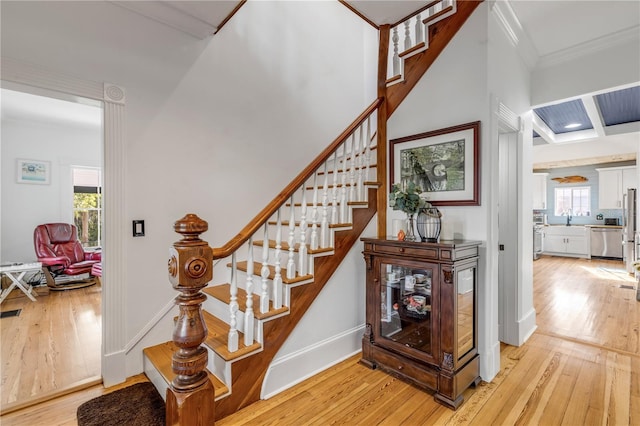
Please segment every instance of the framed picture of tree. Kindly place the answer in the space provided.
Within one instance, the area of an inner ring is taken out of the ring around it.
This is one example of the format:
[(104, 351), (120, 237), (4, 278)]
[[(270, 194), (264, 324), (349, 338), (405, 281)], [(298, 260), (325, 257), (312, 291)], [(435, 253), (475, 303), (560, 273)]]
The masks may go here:
[(469, 206), (480, 205), (479, 191), (480, 181), (479, 159), (480, 145), (480, 121), (477, 121), (391, 140), (390, 141), (390, 168), (391, 184), (398, 183), (404, 186), (411, 181), (420, 187), (425, 198), (435, 206)]

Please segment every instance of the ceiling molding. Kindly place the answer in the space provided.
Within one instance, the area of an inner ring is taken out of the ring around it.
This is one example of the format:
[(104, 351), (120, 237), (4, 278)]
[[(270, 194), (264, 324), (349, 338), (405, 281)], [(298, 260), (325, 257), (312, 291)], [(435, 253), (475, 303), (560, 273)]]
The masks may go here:
[(190, 35), (199, 40), (202, 40), (213, 35), (218, 30), (217, 26), (211, 24), (176, 7), (165, 1), (111, 1), (110, 3), (117, 5), (183, 32)]
[(537, 63), (539, 56), (535, 48), (528, 35), (524, 30), (520, 22), (510, 4), (508, 0), (497, 0), (492, 5), (492, 11), (497, 21), (507, 37), (509, 41), (516, 49), (528, 68), (532, 69)]
[(542, 68), (551, 66), (573, 60), (580, 57), (600, 51), (605, 50), (626, 42), (637, 41), (640, 33), (640, 26), (634, 26), (621, 31), (579, 44), (575, 46), (548, 54), (541, 57), (536, 66)]

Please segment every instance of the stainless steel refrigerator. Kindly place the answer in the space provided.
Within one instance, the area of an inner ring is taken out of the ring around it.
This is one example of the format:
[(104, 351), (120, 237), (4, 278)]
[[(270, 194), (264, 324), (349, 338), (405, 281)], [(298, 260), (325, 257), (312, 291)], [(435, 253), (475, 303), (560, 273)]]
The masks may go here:
[(636, 193), (637, 192), (635, 188), (628, 188), (623, 195), (623, 242), (622, 240), (623, 247), (624, 259), (627, 271), (632, 274), (635, 271), (632, 265), (635, 260), (637, 255), (635, 252), (635, 241), (637, 226), (637, 213), (636, 208), (637, 204)]

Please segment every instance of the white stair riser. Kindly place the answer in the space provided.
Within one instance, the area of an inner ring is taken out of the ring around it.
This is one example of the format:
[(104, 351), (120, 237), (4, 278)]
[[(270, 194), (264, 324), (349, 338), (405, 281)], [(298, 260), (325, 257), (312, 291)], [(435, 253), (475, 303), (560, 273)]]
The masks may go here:
[(153, 363), (145, 355), (143, 359), (143, 369), (146, 376), (151, 381), (162, 397), (166, 403), (166, 392), (169, 386), (169, 384), (165, 381), (163, 377), (160, 373), (155, 367)]
[(227, 385), (227, 386), (231, 392), (231, 363), (226, 361), (212, 350), (204, 345), (208, 352), (208, 358), (207, 369), (212, 373), (220, 380)]

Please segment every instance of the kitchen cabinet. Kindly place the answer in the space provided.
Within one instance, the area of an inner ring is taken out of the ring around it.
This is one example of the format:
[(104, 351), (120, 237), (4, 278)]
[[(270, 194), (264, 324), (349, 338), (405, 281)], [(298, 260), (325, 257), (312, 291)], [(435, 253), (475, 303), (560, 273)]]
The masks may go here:
[(637, 188), (637, 172), (635, 166), (627, 166), (625, 167), (620, 167), (597, 169), (599, 177), (599, 201), (598, 205), (599, 209), (623, 209), (623, 196), (627, 188)]
[(548, 173), (533, 173), (533, 210), (543, 210), (547, 209), (547, 181)]
[(479, 242), (456, 240), (445, 243), (421, 243), (382, 239), (363, 238), (366, 267), (366, 330), (363, 338), (361, 363), (373, 369), (377, 368), (421, 388), (435, 391), (435, 400), (455, 410), (464, 400), (463, 393), (468, 387), (479, 383), (478, 331), (477, 306)]
[(624, 194), (628, 188), (637, 188), (638, 186), (637, 167), (628, 167), (622, 169), (622, 193)]
[(587, 233), (587, 228), (583, 226), (546, 226), (544, 232), (544, 254), (558, 255), (572, 257), (589, 257), (589, 239)]

